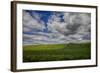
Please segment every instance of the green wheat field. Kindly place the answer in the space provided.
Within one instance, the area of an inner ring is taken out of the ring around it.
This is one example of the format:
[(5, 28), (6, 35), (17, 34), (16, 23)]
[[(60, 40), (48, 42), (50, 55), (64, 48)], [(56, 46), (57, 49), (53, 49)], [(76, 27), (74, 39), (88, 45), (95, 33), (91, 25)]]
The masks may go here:
[(71, 44), (52, 44), (38, 45), (33, 45), (23, 46), (23, 62), (34, 62), (49, 61), (55, 61), (70, 60), (77, 60), (86, 59), (90, 59), (91, 57), (91, 43), (79, 43), (81, 44), (75, 43), (77, 44), (73, 43), (69, 43)]

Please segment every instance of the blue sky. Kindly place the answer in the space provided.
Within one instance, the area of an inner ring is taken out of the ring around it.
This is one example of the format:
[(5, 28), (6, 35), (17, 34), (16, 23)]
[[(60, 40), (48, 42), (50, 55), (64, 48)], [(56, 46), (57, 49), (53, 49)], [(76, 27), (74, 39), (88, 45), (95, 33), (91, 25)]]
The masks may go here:
[(27, 12), (34, 18), (34, 13), (37, 13), (40, 17), (41, 20), (44, 21), (45, 25), (45, 29), (42, 31), (47, 32), (51, 32), (49, 31), (48, 30), (47, 25), (48, 19), (51, 18), (49, 17), (55, 13), (60, 14), (62, 15), (58, 16), (62, 19), (59, 21), (63, 22), (64, 21), (62, 17), (63, 17), (62, 12), (50, 11), (38, 11), (34, 10), (36, 11), (30, 10), (24, 10)]
[(45, 11), (29, 10), (23, 10), (23, 34), (24, 44), (52, 44), (52, 43), (56, 44), (60, 43), (81, 42), (86, 42), (90, 41), (91, 37), (90, 38), (91, 34), (91, 14), (89, 13), (85, 13), (69, 12), (63, 12), (49, 11)]

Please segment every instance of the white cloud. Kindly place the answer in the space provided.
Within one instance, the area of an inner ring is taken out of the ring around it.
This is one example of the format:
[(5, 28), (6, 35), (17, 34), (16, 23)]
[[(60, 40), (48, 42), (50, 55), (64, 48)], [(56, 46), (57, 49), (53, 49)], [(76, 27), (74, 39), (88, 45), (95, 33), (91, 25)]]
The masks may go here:
[[(88, 13), (72, 13), (68, 12), (70, 13), (63, 13), (63, 16), (64, 22), (62, 22), (60, 21), (61, 17), (57, 16), (56, 14), (51, 16), (51, 17), (48, 22), (48, 27), (49, 31), (54, 32), (52, 33), (56, 32), (54, 33), (58, 33), (61, 35), (59, 36), (63, 36), (65, 37), (61, 38), (66, 40), (66, 42), (72, 42), (73, 40), (73, 42), (77, 41), (81, 41), (86, 40), (82, 37), (86, 35), (91, 36), (90, 32), (91, 33), (90, 29), (91, 31), (91, 15)], [(91, 39), (86, 39), (89, 40)]]
[(57, 33), (61, 32), (65, 32), (68, 31), (64, 29), (66, 29), (65, 25), (66, 27), (67, 23), (59, 21), (62, 19), (57, 15), (52, 15), (48, 21), (47, 25), (48, 24), (48, 26), (47, 26), (49, 31), (56, 32)]
[(31, 29), (27, 27), (23, 27), (23, 31), (25, 32), (29, 32), (33, 29)]
[[(49, 33), (37, 32), (37, 34), (24, 34), (23, 37), (25, 46), (26, 45), (30, 43), (31, 44), (54, 44), (52, 43), (56, 44), (61, 43), (68, 43), (68, 41), (66, 42), (66, 40), (62, 38), (65, 38), (65, 36), (61, 34), (53, 33)], [(30, 42), (29, 43), (29, 41), (30, 41)]]
[(90, 14), (82, 13), (78, 15), (80, 16), (82, 20), (81, 23), (84, 23), (82, 24), (87, 25), (91, 23), (91, 15)]
[(40, 20), (39, 19), (38, 15), (36, 14), (37, 19), (33, 18), (28, 12), (23, 11), (23, 31), (27, 32), (25, 31), (31, 31), (33, 29), (39, 30), (43, 30), (45, 27), (44, 22)]
[[(55, 14), (54, 12), (53, 16), (52, 14), (48, 20), (47, 24), (48, 26), (47, 25), (48, 30), (52, 32), (52, 33), (37, 32), (33, 32), (33, 34), (24, 34), (23, 37), (24, 41), (24, 45), (35, 44), (51, 44), (55, 43), (53, 44), (64, 43), (77, 43), (86, 42), (90, 42), (90, 39), (87, 39), (83, 38), (84, 36), (90, 38), (91, 34), (91, 18), (90, 14), (86, 13), (73, 13), (67, 12), (69, 13), (63, 13), (63, 17), (62, 18), (58, 16), (60, 16), (59, 14)], [(23, 24), (24, 26), (23, 31), (27, 32), (31, 32), (33, 30), (31, 29), (43, 30), (45, 28), (44, 23), (44, 22), (40, 20), (40, 15), (39, 15), (35, 13), (33, 13), (34, 15), (34, 17), (33, 17), (28, 13), (24, 11), (23, 14)], [(61, 20), (63, 18), (64, 21), (62, 23)]]
[(70, 22), (70, 16), (71, 16), (69, 12), (63, 13), (63, 16), (64, 14), (63, 18), (66, 23), (68, 23)]

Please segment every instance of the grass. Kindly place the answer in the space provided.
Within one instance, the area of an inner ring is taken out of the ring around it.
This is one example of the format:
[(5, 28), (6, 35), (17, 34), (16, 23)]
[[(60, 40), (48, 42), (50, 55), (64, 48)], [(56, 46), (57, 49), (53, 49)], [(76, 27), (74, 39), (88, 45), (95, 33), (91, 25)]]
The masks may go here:
[(90, 49), (91, 45), (90, 43), (85, 43), (75, 44), (71, 43), (69, 44), (53, 44), (39, 45), (33, 45), (23, 46), (23, 62), (33, 62), (48, 61), (57, 61), (61, 60), (59, 61), (64, 60), (77, 60), (86, 59), (90, 59), (91, 57), (91, 47)]

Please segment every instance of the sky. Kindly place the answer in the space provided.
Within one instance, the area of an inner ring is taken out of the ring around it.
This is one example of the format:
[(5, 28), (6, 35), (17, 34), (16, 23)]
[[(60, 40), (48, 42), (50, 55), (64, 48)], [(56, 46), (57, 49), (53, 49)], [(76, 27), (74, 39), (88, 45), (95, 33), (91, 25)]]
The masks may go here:
[(24, 45), (45, 44), (55, 44), (72, 43), (77, 43), (90, 42), (91, 40), (91, 15), (90, 13), (86, 13), (72, 12), (63, 12), (49, 11), (45, 11), (29, 10), (23, 10), (23, 21), (22, 19), (23, 25), (23, 43)]

